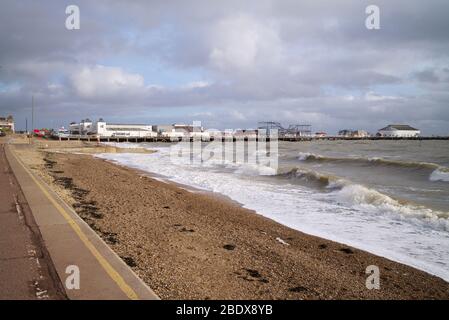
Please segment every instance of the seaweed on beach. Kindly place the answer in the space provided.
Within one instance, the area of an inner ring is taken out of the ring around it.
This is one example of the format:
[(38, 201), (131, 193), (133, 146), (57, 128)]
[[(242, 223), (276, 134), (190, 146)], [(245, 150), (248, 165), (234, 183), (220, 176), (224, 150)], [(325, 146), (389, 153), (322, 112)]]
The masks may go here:
[(95, 201), (88, 201), (86, 198), (89, 193), (89, 191), (76, 186), (71, 177), (57, 176), (65, 171), (57, 170), (53, 170), (57, 162), (47, 158), (44, 158), (45, 163), (45, 167), (49, 170), (49, 174), (52, 176), (54, 183), (69, 191), (75, 202), (72, 206), (77, 214), (95, 231), (100, 235), (103, 240), (109, 244), (117, 244), (119, 241), (116, 233), (104, 231), (97, 224), (97, 220), (103, 219), (104, 215), (100, 211)]
[(261, 275), (257, 270), (249, 269), (245, 269), (250, 276), (256, 278), (260, 278), (261, 276)]
[(101, 219), (103, 218), (103, 214), (99, 212), (99, 211), (97, 207), (93, 201), (82, 201), (75, 203), (73, 206), (78, 214), (83, 218), (83, 217), (88, 218)]
[(128, 256), (124, 257), (125, 256), (120, 256), (121, 259), (130, 267), (136, 267), (137, 265), (137, 264), (133, 258)]
[(254, 269), (250, 269), (246, 268), (247, 269), (242, 269), (246, 271), (247, 275), (245, 276), (240, 275), (240, 272), (235, 274), (239, 274), (238, 278), (251, 282), (254, 281), (258, 281), (258, 282), (266, 284), (269, 283), (269, 280), (263, 277), (262, 276), (259, 271)]
[(117, 244), (119, 242), (117, 236), (117, 234), (112, 232), (103, 232), (101, 231), (102, 238), (104, 239), (106, 243), (111, 244)]
[(354, 254), (354, 251), (349, 248), (343, 248), (339, 249), (340, 251), (345, 253), (348, 254)]
[(230, 251), (234, 250), (236, 246), (231, 244), (227, 244), (223, 246), (223, 248)]
[(43, 157), (43, 161), (45, 162), (44, 166), (48, 169), (52, 169), (57, 162), (49, 159), (45, 157), (44, 159)]
[(299, 286), (295, 287), (289, 288), (289, 291), (292, 292), (297, 292), (295, 293), (307, 291), (307, 288), (306, 288), (302, 286)]

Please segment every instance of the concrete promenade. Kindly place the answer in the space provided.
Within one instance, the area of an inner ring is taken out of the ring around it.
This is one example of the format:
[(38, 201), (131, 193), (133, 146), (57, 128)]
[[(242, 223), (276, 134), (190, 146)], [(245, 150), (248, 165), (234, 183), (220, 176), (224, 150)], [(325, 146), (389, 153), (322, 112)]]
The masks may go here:
[(64, 299), (66, 296), (45, 246), (30, 209), (18, 183), (10, 167), (5, 154), (5, 138), (0, 138), (0, 299)]
[[(14, 149), (32, 147), (28, 145), (7, 145), (4, 137), (0, 143), (0, 276), (0, 299), (106, 299), (159, 299), (156, 295), (103, 241), (97, 234), (38, 177), (33, 174), (15, 155)], [(79, 289), (76, 287), (79, 279)], [(36, 256), (40, 257), (36, 263)]]

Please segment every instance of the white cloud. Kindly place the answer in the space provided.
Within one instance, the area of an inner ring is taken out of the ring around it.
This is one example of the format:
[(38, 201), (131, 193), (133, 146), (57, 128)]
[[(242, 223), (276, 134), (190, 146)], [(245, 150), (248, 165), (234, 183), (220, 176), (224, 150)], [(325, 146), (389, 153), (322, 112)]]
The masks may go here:
[(235, 110), (231, 110), (229, 113), (232, 118), (239, 121), (243, 121), (247, 120), (247, 118), (242, 112)]
[(211, 37), (211, 47), (209, 59), (212, 65), (222, 71), (228, 68), (240, 70), (250, 69), (257, 66), (259, 67), (263, 64), (272, 64), (279, 61), (281, 53), (281, 43), (275, 23), (265, 24), (248, 15), (239, 14), (235, 16), (225, 18), (217, 23), (213, 29)]
[(84, 67), (78, 72), (71, 76), (72, 84), (78, 94), (82, 97), (89, 98), (99, 96), (109, 96), (123, 93), (130, 94), (145, 91), (144, 80), (143, 75), (132, 73), (128, 73), (117, 67), (108, 67), (100, 65), (97, 65), (93, 67)]
[(383, 95), (375, 93), (376, 92), (370, 91), (365, 94), (364, 99), (367, 101), (376, 101), (395, 100), (401, 100), (404, 98), (397, 96)]
[(192, 81), (194, 82), (190, 82), (183, 86), (183, 88), (188, 89), (204, 88), (210, 86), (211, 84), (210, 82), (204, 81)]

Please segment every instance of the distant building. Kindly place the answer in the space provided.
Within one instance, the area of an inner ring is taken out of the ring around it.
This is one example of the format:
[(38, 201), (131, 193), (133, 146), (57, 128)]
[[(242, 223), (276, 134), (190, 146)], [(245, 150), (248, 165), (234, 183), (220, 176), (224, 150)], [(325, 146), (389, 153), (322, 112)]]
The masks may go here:
[(15, 126), (13, 117), (10, 114), (8, 117), (4, 118), (5, 117), (0, 117), (0, 130), (5, 131), (10, 131), (14, 133), (15, 131)]
[(64, 127), (60, 127), (58, 130), (54, 131), (53, 136), (57, 138), (68, 138), (70, 135), (69, 130), (68, 130)]
[(196, 136), (201, 137), (205, 135), (203, 127), (199, 126), (183, 124), (174, 124), (170, 125), (157, 125), (153, 126), (153, 130), (157, 135), (161, 137), (174, 138), (195, 137)]
[(238, 129), (233, 132), (233, 136), (237, 139), (256, 139), (258, 136), (258, 129)]
[(344, 129), (346, 130), (341, 130), (338, 132), (338, 136), (342, 137), (353, 138), (362, 138), (367, 137), (369, 136), (368, 132), (367, 132), (363, 130), (354, 130)]
[(174, 126), (172, 125), (153, 125), (153, 131), (155, 132), (159, 135), (163, 135), (165, 133), (172, 132), (174, 130)]
[(85, 119), (78, 123), (74, 122), (70, 123), (69, 128), (68, 130), (70, 135), (87, 135), (87, 133), (91, 130), (93, 122), (89, 119)]
[(377, 136), (384, 137), (419, 137), (420, 133), (420, 130), (407, 125), (391, 124), (393, 125), (388, 125), (387, 127), (383, 128), (378, 131)]
[(68, 130), (70, 135), (93, 136), (103, 138), (143, 138), (154, 137), (158, 135), (153, 131), (153, 125), (137, 124), (120, 124), (108, 123), (101, 119), (93, 123), (90, 119), (86, 119), (78, 123), (71, 123)]
[(354, 130), (352, 134), (352, 137), (362, 138), (370, 136), (369, 135), (369, 133), (367, 131), (363, 130)]
[(225, 133), (217, 129), (208, 129), (204, 131), (205, 136), (214, 139), (221, 139), (224, 135)]
[(343, 137), (350, 137), (352, 133), (352, 130), (344, 129), (345, 130), (341, 130), (338, 132), (338, 136)]

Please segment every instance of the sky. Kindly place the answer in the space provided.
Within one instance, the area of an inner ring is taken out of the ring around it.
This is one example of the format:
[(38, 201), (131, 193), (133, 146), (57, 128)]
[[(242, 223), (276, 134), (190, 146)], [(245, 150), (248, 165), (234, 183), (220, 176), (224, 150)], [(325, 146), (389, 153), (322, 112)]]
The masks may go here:
[[(312, 130), (334, 133), (341, 129), (362, 129), (373, 133), (391, 123), (409, 124), (420, 129), (424, 135), (449, 135), (449, 0), (343, 0), (339, 1), (301, 0), (240, 0), (128, 1), (2, 0), (0, 7), (0, 116), (14, 115), (18, 129), (25, 129), (25, 120), (31, 128), (31, 96), (35, 98), (35, 126), (56, 128), (86, 118), (95, 120), (101, 117), (110, 122), (160, 124), (199, 121), (206, 127), (220, 129), (255, 128), (258, 121), (277, 121), (286, 126), (293, 124), (312, 124)], [(80, 10), (80, 30), (68, 30), (65, 23), (68, 16), (65, 12), (68, 5), (77, 5)], [(367, 5), (377, 5), (380, 11), (380, 29), (366, 29)]]

